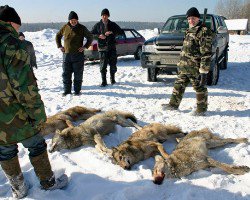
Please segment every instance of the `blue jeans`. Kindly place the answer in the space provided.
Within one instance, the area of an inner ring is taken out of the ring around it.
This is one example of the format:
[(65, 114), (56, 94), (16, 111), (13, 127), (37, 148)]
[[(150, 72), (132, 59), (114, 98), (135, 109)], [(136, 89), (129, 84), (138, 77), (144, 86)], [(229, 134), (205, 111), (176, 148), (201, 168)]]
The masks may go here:
[[(20, 142), (21, 143), (22, 143), (25, 148), (28, 148), (30, 157), (35, 157), (41, 154), (45, 151), (46, 151), (47, 145), (44, 139), (40, 134), (37, 134), (27, 139)], [(18, 145), (16, 144), (12, 145), (6, 146), (0, 146), (0, 161), (10, 160), (16, 156), (17, 156), (18, 150)]]

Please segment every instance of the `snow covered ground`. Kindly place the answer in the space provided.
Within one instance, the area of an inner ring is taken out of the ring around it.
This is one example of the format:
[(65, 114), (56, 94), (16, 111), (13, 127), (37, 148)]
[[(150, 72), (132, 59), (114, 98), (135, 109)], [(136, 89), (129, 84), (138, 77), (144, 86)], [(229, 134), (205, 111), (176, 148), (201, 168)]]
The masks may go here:
[[(195, 94), (191, 86), (187, 88), (185, 95), (180, 107), (180, 111), (162, 111), (160, 105), (169, 101), (176, 76), (161, 75), (158, 83), (150, 83), (146, 81), (146, 70), (141, 67), (139, 62), (131, 56), (120, 57), (118, 61), (117, 84), (103, 88), (99, 87), (100, 82), (99, 63), (85, 63), (82, 92), (81, 96), (68, 95), (67, 97), (62, 97), (62, 80), (61, 75), (62, 53), (56, 48), (55, 39), (56, 30), (47, 29), (39, 32), (25, 32), (26, 38), (34, 44), (38, 63), (38, 68), (35, 72), (48, 116), (73, 106), (79, 105), (107, 110), (116, 109), (133, 112), (138, 119), (141, 126), (152, 122), (169, 123), (178, 125), (185, 131), (195, 130), (207, 127), (220, 137), (250, 137), (250, 35), (244, 36), (230, 36), (230, 45), (228, 69), (220, 72), (220, 79), (218, 85), (209, 87), (209, 111), (207, 117), (194, 117), (189, 114), (195, 106)], [(154, 163), (153, 157), (141, 162), (128, 171), (112, 163), (106, 156), (101, 154), (93, 147), (81, 147), (72, 151), (67, 150), (50, 154), (51, 164), (56, 175), (65, 173), (71, 178), (66, 190), (46, 191), (40, 189), (38, 180), (29, 161), (27, 150), (19, 144), (19, 156), (22, 169), (25, 177), (32, 186), (26, 199), (59, 199), (110, 200), (180, 200), (214, 200), (225, 199), (229, 200), (250, 199), (250, 173), (241, 176), (229, 175), (217, 168), (201, 170), (181, 179), (165, 180), (163, 185), (153, 185), (151, 173)], [(250, 144), (234, 144), (209, 151), (210, 155), (217, 160), (232, 164), (250, 166)], [(117, 145), (126, 139), (136, 129), (117, 126), (117, 131), (105, 137), (105, 141), (109, 147)], [(2, 170), (0, 168), (0, 199), (11, 199), (11, 191)], [(164, 146), (168, 152), (172, 151), (176, 143), (172, 140), (164, 143)], [(142, 30), (141, 33), (147, 38), (153, 36), (153, 30)], [(47, 136), (46, 141), (49, 148), (51, 144), (51, 136)]]

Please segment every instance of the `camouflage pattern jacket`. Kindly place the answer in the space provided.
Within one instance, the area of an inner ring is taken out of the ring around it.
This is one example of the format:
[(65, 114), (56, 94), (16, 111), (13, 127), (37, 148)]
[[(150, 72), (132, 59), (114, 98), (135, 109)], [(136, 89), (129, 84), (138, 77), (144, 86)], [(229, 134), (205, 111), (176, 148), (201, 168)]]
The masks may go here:
[(30, 58), (26, 51), (24, 46), (18, 38), (18, 34), (10, 24), (0, 21), (0, 93), (0, 145), (11, 145), (28, 138), (38, 133), (43, 122), (46, 121), (46, 117), (44, 105), (39, 94), (36, 79), (30, 67)]
[(180, 60), (178, 64), (181, 73), (186, 74), (191, 74), (208, 73), (210, 68), (212, 53), (212, 48), (213, 32), (208, 28), (204, 26), (203, 26), (201, 22), (200, 21), (197, 25), (191, 28), (187, 29), (184, 39), (183, 46), (180, 56)]

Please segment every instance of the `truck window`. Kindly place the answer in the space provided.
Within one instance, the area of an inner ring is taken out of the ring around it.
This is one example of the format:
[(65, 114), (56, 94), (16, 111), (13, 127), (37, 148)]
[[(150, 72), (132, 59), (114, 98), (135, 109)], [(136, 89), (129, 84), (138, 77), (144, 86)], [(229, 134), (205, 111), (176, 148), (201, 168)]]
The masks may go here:
[[(184, 33), (189, 26), (188, 27), (188, 22), (186, 16), (179, 16), (177, 17), (173, 17), (168, 20), (164, 26), (162, 30), (162, 33)], [(206, 24), (206, 26), (212, 30), (214, 30), (214, 26), (212, 18), (212, 16), (207, 16), (205, 24)], [(201, 22), (202, 20), (203, 14), (202, 16), (201, 14)]]
[(170, 18), (163, 27), (162, 29), (162, 33), (184, 33), (188, 27), (188, 23), (186, 17), (184, 16), (179, 16), (181, 17)]

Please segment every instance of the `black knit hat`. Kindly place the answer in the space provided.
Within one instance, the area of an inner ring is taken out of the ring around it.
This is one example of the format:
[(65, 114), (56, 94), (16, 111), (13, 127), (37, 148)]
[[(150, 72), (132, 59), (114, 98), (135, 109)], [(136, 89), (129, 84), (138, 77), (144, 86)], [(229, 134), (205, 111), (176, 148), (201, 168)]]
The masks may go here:
[(25, 34), (24, 36), (23, 32), (19, 32), (19, 36), (18, 34), (19, 37), (22, 36), (25, 38)]
[(76, 12), (72, 11), (69, 13), (68, 20), (74, 19), (78, 20), (78, 16)]
[(110, 15), (109, 10), (106, 8), (102, 10), (101, 15), (102, 16), (103, 15), (107, 15), (109, 18)]
[(14, 8), (10, 7), (7, 5), (3, 6), (0, 6), (0, 20), (7, 22), (13, 22), (17, 24), (21, 25), (21, 20), (19, 16), (15, 10)]
[(186, 16), (187, 18), (193, 16), (193, 17), (197, 17), (200, 18), (200, 14), (198, 10), (196, 9), (198, 8), (193, 7), (191, 8), (187, 11)]

